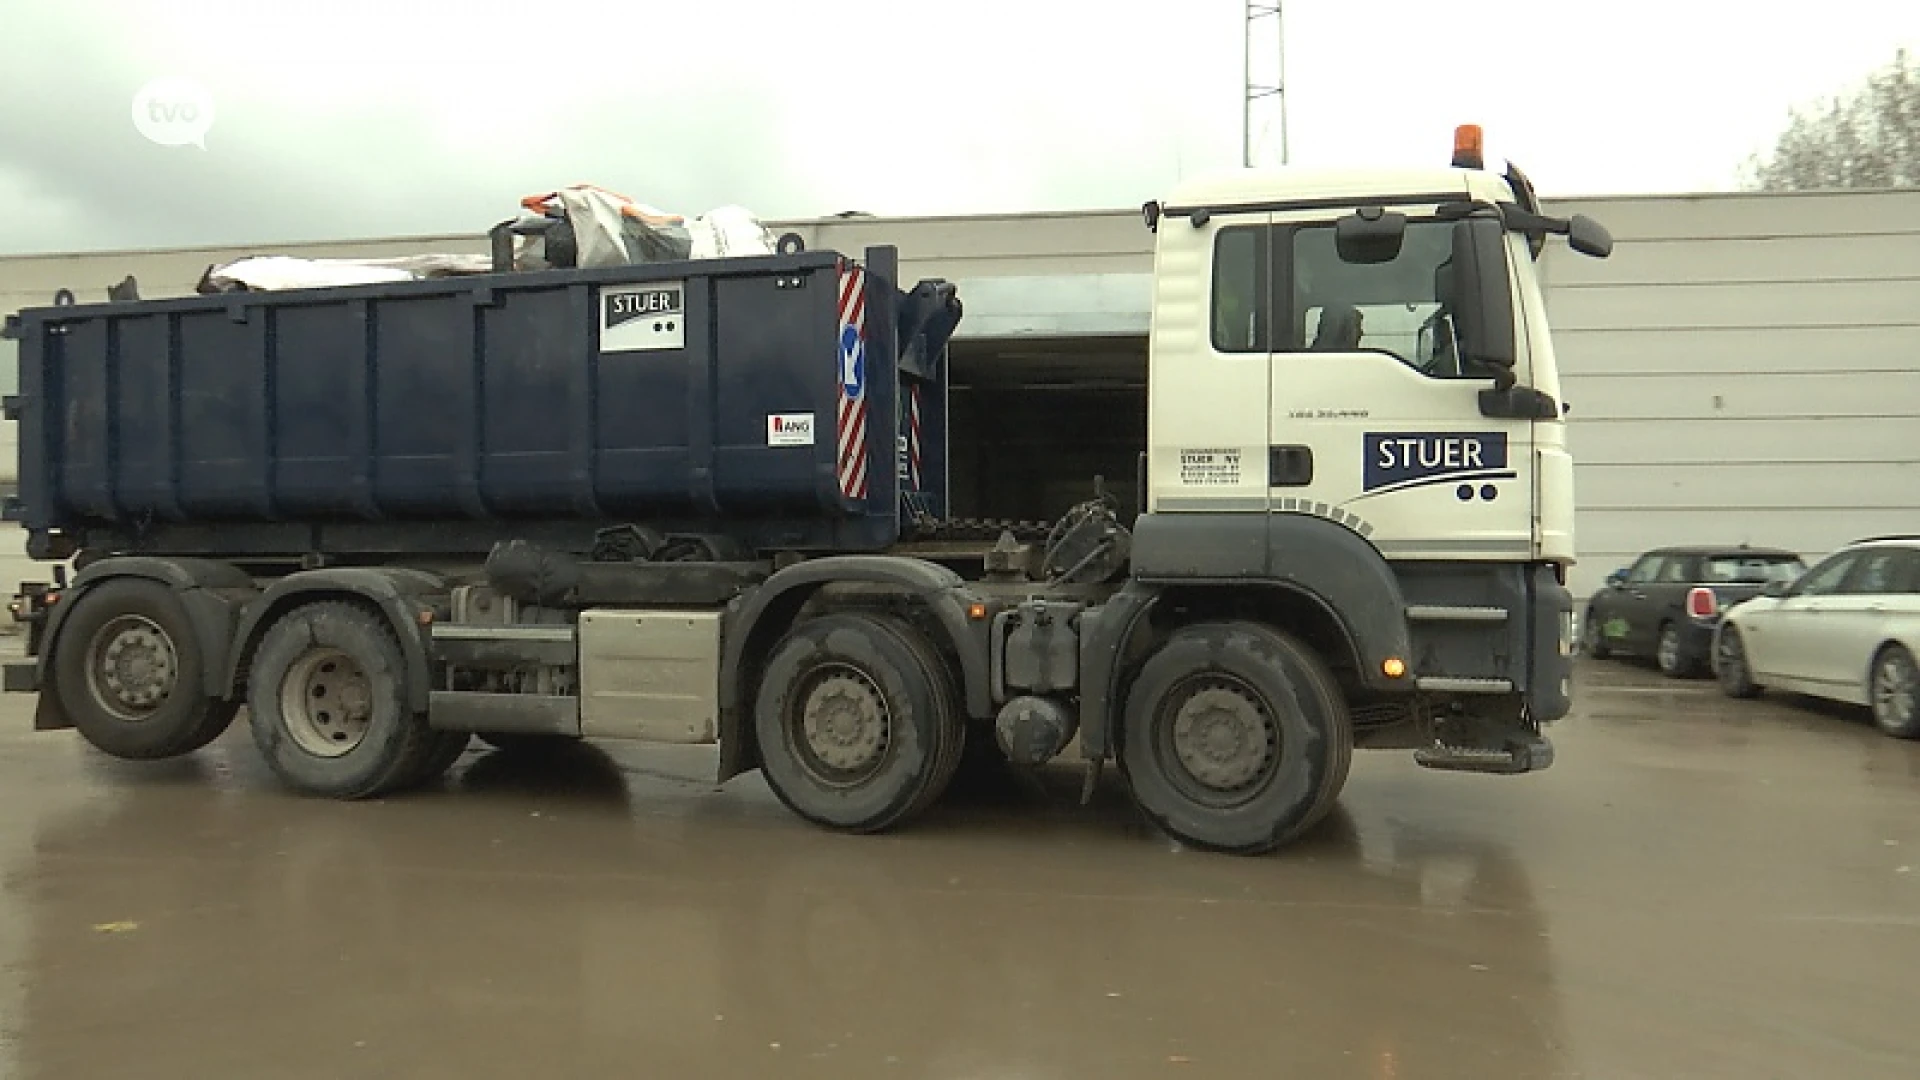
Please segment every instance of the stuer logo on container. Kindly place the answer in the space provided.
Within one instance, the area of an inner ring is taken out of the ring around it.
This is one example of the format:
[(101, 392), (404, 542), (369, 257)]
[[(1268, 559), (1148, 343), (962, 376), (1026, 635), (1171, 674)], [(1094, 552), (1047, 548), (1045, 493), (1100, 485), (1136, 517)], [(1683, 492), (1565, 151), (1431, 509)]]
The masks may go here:
[(1363, 489), (1368, 495), (1438, 484), (1475, 480), (1514, 479), (1517, 474), (1510, 469), (1507, 437), (1504, 432), (1388, 433), (1368, 432), (1363, 437), (1364, 466)]
[(632, 351), (678, 349), (684, 346), (685, 332), (684, 287), (682, 282), (652, 283), (607, 287), (600, 290), (599, 348), (602, 353)]
[(810, 446), (815, 444), (815, 426), (813, 413), (797, 414), (768, 414), (767, 445), (772, 446)]

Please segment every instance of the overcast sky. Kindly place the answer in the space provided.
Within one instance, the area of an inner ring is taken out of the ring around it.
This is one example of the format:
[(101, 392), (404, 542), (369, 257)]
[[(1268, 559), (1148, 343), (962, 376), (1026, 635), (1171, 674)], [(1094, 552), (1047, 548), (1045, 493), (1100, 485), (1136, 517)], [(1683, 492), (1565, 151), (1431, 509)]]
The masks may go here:
[[(902, 214), (1139, 206), (1180, 175), (1240, 161), (1243, 0), (707, 0), (703, 2), (414, 0), (314, 3), (297, 0), (3, 0), (9, 50), (0, 70), (0, 254), (480, 232), (513, 213), (520, 196), (574, 182), (595, 182), (678, 213), (738, 202), (769, 218), (858, 210)], [(1920, 4), (1895, 0), (1826, 0), (1781, 19), (1743, 0), (1555, 0), (1485, 8), (1408, 0), (1286, 0), (1287, 115), (1294, 163), (1445, 163), (1456, 122), (1482, 123), (1493, 158), (1513, 157), (1551, 195), (1728, 190), (1747, 154), (1768, 144), (1791, 106), (1843, 90), (1920, 38)], [(157, 77), (191, 78), (211, 91), (217, 113), (204, 149), (149, 143), (132, 124), (133, 94)], [(1278, 161), (1278, 134), (1266, 109), (1265, 159)]]

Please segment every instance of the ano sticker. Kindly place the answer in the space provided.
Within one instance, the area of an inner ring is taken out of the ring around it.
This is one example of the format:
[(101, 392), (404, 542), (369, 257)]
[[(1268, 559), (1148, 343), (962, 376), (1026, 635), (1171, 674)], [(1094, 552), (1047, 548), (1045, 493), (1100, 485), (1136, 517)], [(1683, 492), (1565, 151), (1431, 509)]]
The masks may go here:
[(815, 426), (813, 413), (797, 413), (793, 414), (769, 414), (767, 418), (767, 446), (810, 446), (815, 444)]

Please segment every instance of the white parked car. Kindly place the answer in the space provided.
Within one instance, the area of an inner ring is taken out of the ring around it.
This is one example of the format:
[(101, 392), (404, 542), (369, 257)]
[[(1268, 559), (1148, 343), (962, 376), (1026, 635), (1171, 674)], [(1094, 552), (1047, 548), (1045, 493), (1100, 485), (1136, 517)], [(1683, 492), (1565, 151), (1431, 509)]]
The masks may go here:
[(1714, 669), (1721, 688), (1732, 697), (1750, 697), (1768, 688), (1869, 707), (1880, 730), (1895, 737), (1920, 738), (1920, 556), (1920, 536), (1867, 539), (1844, 547), (1789, 583), (1776, 582), (1725, 613), (1714, 637)]

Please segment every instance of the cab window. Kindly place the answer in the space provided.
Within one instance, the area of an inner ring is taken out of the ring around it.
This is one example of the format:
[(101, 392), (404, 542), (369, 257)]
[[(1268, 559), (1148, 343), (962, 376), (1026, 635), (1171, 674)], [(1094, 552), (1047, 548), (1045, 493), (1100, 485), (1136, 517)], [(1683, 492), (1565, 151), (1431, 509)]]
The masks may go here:
[(1235, 226), (1222, 229), (1214, 242), (1211, 305), (1211, 338), (1214, 350), (1225, 353), (1269, 352), (1268, 322), (1271, 309), (1270, 229), (1265, 226)]

